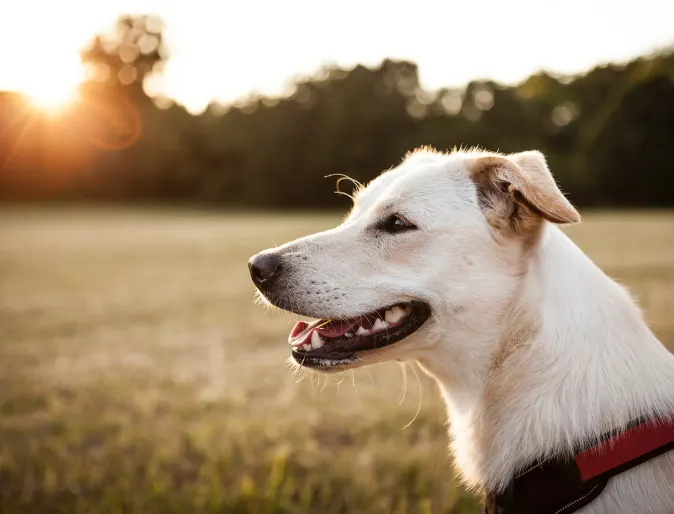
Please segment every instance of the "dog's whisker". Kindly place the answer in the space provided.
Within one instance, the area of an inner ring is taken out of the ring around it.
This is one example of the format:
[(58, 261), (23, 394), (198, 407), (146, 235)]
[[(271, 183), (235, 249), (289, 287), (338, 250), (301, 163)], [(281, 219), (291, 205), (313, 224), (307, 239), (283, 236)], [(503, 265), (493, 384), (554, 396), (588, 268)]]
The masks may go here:
[(335, 395), (338, 396), (341, 390), (341, 386), (345, 379), (346, 379), (346, 375), (344, 372), (340, 372), (338, 377), (339, 377), (338, 381), (337, 382), (337, 389)]
[[(363, 185), (358, 181), (346, 175), (338, 173), (333, 174), (329, 174), (324, 177), (327, 178), (335, 176), (339, 177), (336, 182), (336, 189), (335, 193), (343, 195), (348, 197), (355, 202), (354, 194), (363, 188)], [(355, 187), (354, 186), (353, 195), (340, 190), (340, 183), (345, 180), (347, 180), (353, 183)]]
[(353, 386), (356, 390), (356, 394), (358, 395), (358, 390), (356, 386), (355, 374), (353, 369), (350, 369), (349, 372), (351, 376), (352, 388)]
[(353, 201), (355, 201), (354, 197), (351, 195), (345, 192), (337, 190), (337, 191), (333, 192), (336, 194), (346, 196), (352, 200)]
[(407, 387), (408, 383), (407, 376), (407, 362), (399, 362), (402, 371), (403, 381), (403, 385), (400, 393), (398, 399), (397, 406), (401, 406), (404, 401), (406, 397)]
[(416, 377), (419, 388), (420, 397), (419, 402), (416, 413), (411, 421), (401, 429), (403, 430), (407, 429), (417, 418), (421, 410), (422, 405), (423, 401), (423, 387), (419, 378), (418, 374), (414, 365), (412, 365), (412, 369)]
[[(324, 383), (320, 390), (321, 394), (324, 391), (328, 384), (328, 375), (325, 375), (324, 379)], [(320, 376), (319, 379), (320, 381)]]
[(318, 391), (319, 391), (320, 383), (320, 378), (317, 374), (313, 374), (311, 375), (312, 387), (312, 396), (315, 396)]
[(374, 380), (373, 376), (369, 370), (367, 370), (367, 373), (370, 379), (371, 384), (371, 388), (374, 388)]

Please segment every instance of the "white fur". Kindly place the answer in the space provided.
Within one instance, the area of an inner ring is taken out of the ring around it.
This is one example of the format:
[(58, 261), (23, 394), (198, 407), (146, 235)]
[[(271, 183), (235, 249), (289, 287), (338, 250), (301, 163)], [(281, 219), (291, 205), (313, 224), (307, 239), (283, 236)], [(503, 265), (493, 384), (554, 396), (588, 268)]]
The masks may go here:
[[(418, 151), (396, 168), (383, 174), (357, 195), (354, 209), (342, 225), (332, 230), (304, 238), (273, 250), (282, 255), (288, 271), (282, 298), (274, 298), (297, 312), (320, 318), (358, 315), (398, 302), (419, 299), (431, 304), (432, 316), (421, 329), (404, 340), (382, 349), (359, 353), (356, 366), (393, 359), (417, 361), (439, 384), (449, 411), (451, 446), (464, 481), (471, 487), (497, 491), (533, 460), (571, 450), (574, 443), (591, 439), (643, 415), (674, 415), (674, 359), (648, 328), (637, 306), (625, 290), (608, 277), (556, 226), (545, 221), (536, 240), (527, 244), (523, 237), (499, 235), (485, 217), (469, 167), (479, 154), (456, 152), (449, 155)], [(617, 513), (665, 514), (674, 512), (674, 452), (670, 452), (613, 478), (599, 498), (580, 511), (584, 514)], [(394, 235), (377, 233), (372, 227), (377, 220), (397, 212), (418, 226), (418, 230)], [(519, 331), (524, 334), (518, 344), (508, 342)]]

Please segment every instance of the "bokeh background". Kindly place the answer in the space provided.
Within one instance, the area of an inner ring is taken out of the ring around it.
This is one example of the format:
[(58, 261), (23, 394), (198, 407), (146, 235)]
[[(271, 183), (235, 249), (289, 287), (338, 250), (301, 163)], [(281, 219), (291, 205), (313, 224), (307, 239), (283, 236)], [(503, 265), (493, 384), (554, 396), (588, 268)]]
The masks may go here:
[(286, 335), (295, 320), (256, 307), (246, 265), (249, 256), (264, 248), (338, 224), (351, 200), (334, 192), (336, 172), (366, 183), (420, 144), (443, 150), (476, 145), (503, 152), (541, 149), (562, 188), (585, 215), (584, 224), (566, 230), (589, 255), (637, 296), (655, 333), (674, 349), (674, 119), (674, 5), (666, 2), (569, 1), (555, 6), (521, 0), (506, 2), (303, 2), (7, 1), (0, 9), (0, 513), (479, 513), (479, 498), (463, 490), (455, 477), (447, 447), (445, 411), (435, 385), (412, 364), (393, 363), (330, 377), (293, 374), (287, 366)]

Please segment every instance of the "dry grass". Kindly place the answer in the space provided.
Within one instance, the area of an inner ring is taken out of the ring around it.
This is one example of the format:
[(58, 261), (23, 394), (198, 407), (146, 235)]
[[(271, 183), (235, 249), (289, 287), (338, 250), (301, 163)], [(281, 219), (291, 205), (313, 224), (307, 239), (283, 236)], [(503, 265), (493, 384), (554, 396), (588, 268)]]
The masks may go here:
[[(453, 479), (447, 449), (444, 409), (433, 384), (407, 367), (407, 384), (398, 364), (383, 365), (338, 377), (308, 377), (301, 382), (286, 369), (288, 317), (268, 315), (253, 305), (253, 290), (246, 268), (247, 257), (258, 250), (336, 224), (338, 215), (230, 215), (188, 212), (51, 209), (16, 209), (0, 211), (0, 511), (42, 513), (176, 512), (265, 513), (394, 513), (478, 512), (477, 502), (462, 491)], [(674, 347), (674, 317), (670, 316), (674, 295), (674, 214), (593, 214), (569, 233), (610, 273), (626, 284), (639, 296), (656, 333)], [(415, 422), (403, 429), (414, 417), (421, 401), (421, 410)]]

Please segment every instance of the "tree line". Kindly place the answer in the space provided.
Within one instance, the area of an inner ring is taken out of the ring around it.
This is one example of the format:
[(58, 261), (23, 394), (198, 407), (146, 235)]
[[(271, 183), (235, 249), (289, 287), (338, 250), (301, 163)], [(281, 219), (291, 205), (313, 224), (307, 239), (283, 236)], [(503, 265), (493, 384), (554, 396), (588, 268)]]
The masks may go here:
[(563, 77), (541, 72), (512, 87), (486, 80), (474, 81), (463, 88), (426, 91), (420, 85), (416, 63), (386, 59), (377, 67), (325, 68), (294, 84), (293, 92), (284, 97), (251, 96), (225, 106), (214, 104), (197, 117), (164, 98), (150, 97), (143, 88), (169, 57), (165, 49), (161, 20), (148, 16), (121, 17), (114, 35), (98, 35), (81, 55), (90, 73), (80, 92), (80, 102), (57, 117), (37, 112), (26, 99), (16, 93), (0, 93), (0, 200), (26, 199), (167, 202), (245, 208), (343, 208), (345, 199), (332, 194), (335, 179), (325, 180), (324, 176), (339, 173), (366, 182), (399, 162), (410, 149), (427, 144), (442, 151), (457, 146), (478, 146), (506, 153), (535, 148), (544, 152), (559, 184), (575, 204), (598, 206), (674, 206), (674, 52), (662, 52), (621, 64), (602, 65), (575, 77)]

